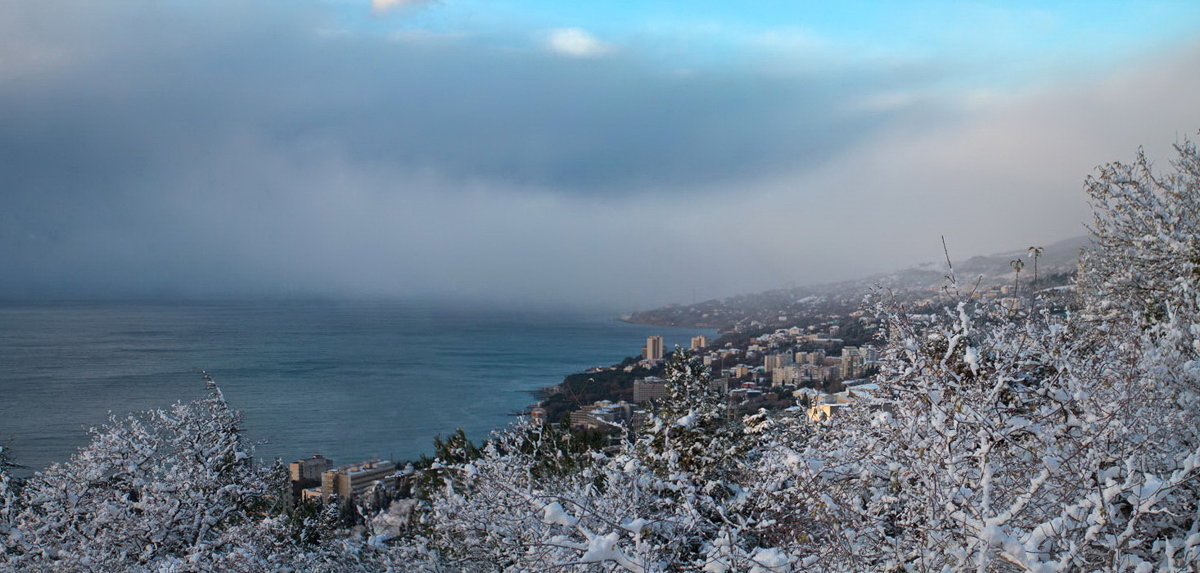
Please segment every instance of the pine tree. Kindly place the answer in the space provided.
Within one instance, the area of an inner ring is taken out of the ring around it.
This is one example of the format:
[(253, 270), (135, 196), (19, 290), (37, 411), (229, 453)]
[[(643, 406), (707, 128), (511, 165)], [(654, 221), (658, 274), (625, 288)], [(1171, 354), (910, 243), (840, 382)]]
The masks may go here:
[(711, 373), (707, 367), (678, 347), (666, 366), (666, 397), (654, 405), (645, 434), (638, 442), (649, 467), (666, 472), (687, 472), (699, 480), (719, 480), (740, 467), (745, 448), (740, 421), (733, 418), (724, 398), (712, 385)]

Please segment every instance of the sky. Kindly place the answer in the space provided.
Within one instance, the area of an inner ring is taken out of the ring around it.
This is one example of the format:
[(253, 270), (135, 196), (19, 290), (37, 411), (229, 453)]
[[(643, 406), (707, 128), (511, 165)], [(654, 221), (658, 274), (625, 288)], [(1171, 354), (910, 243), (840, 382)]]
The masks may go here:
[(861, 276), (940, 259), (942, 235), (957, 256), (995, 253), (1082, 235), (1090, 215), (1082, 182), (1101, 163), (1131, 160), (1139, 147), (1167, 169), (1173, 144), (1200, 134), (1200, 2), (792, 2), (283, 0), (0, 0), (0, 298), (72, 297), (355, 297), (472, 299), (500, 304), (563, 304), (632, 309)]

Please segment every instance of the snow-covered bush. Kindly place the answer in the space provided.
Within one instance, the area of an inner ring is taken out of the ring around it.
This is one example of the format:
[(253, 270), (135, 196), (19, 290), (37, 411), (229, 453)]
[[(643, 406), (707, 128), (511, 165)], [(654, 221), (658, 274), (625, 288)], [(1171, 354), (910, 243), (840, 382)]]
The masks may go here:
[(296, 542), (306, 524), (294, 522), (283, 510), (285, 475), (278, 464), (271, 468), (254, 468), (239, 431), (240, 418), (214, 385), (206, 398), (120, 419), (92, 431), (92, 442), (65, 463), (55, 464), (29, 479), (16, 498), (6, 489), (0, 492), (0, 537), (5, 549), (0, 565), (4, 570), (203, 571), (217, 570), (252, 571), (293, 567), (302, 562), (352, 565), (361, 561), (351, 542), (342, 549)]
[(1094, 246), (1085, 254), (1080, 278), (1081, 294), (1089, 312), (1112, 321), (1136, 320), (1142, 327), (1165, 322), (1181, 314), (1194, 321), (1197, 315), (1197, 286), (1200, 282), (1200, 153), (1193, 142), (1176, 146), (1177, 157), (1171, 162), (1174, 172), (1156, 174), (1146, 156), (1140, 150), (1133, 164), (1115, 162), (1101, 167), (1095, 175), (1088, 178), (1086, 186), (1095, 214), (1092, 226)]
[(7, 485), (7, 476), (0, 469), (0, 570), (33, 571), (377, 571), (398, 568), (415, 556), (401, 549), (382, 551), (351, 531), (331, 531), (321, 517), (285, 511), (286, 473), (278, 462), (271, 467), (255, 468), (239, 433), (240, 415), (226, 403), (218, 388), (212, 384), (208, 397), (120, 419), (92, 431), (92, 442), (65, 463), (55, 464), (29, 479), (17, 496)]
[(222, 531), (265, 512), (265, 505), (277, 498), (262, 473), (253, 469), (238, 432), (239, 418), (214, 388), (210, 397), (159, 411), (113, 420), (106, 426), (92, 431), (92, 442), (65, 463), (52, 465), (29, 480), (22, 493), (22, 506), (5, 541), (10, 565), (72, 569), (119, 569), (134, 564), (149, 564), (187, 560), (198, 553), (217, 550)]
[(839, 569), (954, 569), (1058, 571), (1131, 569), (1146, 562), (1164, 566), (1196, 558), (1197, 449), (1177, 436), (1167, 390), (1139, 371), (1135, 347), (1125, 343), (1094, 347), (1064, 318), (1038, 315), (997, 323), (979, 323), (988, 312), (963, 302), (955, 315), (930, 328), (914, 328), (892, 309), (900, 335), (889, 344), (890, 359), (878, 382), (889, 394), (884, 405), (849, 408), (834, 424), (806, 429), (786, 452), (766, 456), (775, 466), (763, 469), (795, 482), (777, 496), (806, 501), (807, 529), (795, 540), (797, 552)]
[(667, 562), (689, 563), (699, 567), (716, 566), (735, 557), (727, 549), (738, 545), (730, 540), (740, 526), (740, 509), (746, 500), (742, 486), (756, 454), (754, 437), (747, 433), (745, 424), (732, 415), (724, 397), (712, 387), (710, 370), (698, 360), (677, 349), (666, 367), (666, 396), (651, 410), (646, 426), (630, 453), (651, 472), (647, 477), (656, 485), (658, 499), (651, 499), (642, 513), (673, 524), (669, 531), (649, 533), (660, 545), (661, 558)]
[(469, 570), (515, 570), (586, 569), (589, 564), (614, 563), (633, 571), (647, 570), (654, 560), (652, 552), (642, 543), (645, 521), (638, 518), (638, 510), (655, 496), (644, 479), (649, 475), (637, 460), (622, 454), (611, 456), (598, 452), (575, 454), (595, 459), (571, 461), (577, 472), (537, 471), (549, 460), (568, 454), (555, 443), (563, 435), (532, 425), (520, 424), (498, 434), (484, 447), (479, 458), (452, 466), (437, 465), (446, 474), (453, 474), (433, 496), (422, 520), (420, 536), (403, 542), (413, 552), (415, 547), (428, 548), (441, 564)]

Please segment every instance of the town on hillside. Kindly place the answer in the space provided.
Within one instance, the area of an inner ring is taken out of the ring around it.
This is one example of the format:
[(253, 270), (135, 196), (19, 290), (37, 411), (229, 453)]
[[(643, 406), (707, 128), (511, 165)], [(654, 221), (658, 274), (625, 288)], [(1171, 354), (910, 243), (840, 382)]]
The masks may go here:
[[(804, 413), (814, 422), (827, 420), (851, 400), (872, 399), (870, 378), (878, 369), (885, 327), (869, 308), (870, 300), (886, 297), (905, 306), (912, 320), (925, 321), (962, 296), (993, 303), (1016, 313), (1032, 302), (1051, 312), (1064, 311), (1064, 295), (1087, 239), (1073, 238), (1044, 247), (1032, 247), (1020, 252), (974, 257), (939, 272), (927, 266), (828, 285), (773, 291), (687, 305), (675, 305), (625, 316), (626, 321), (654, 325), (719, 328), (720, 337), (712, 341), (698, 335), (685, 350), (711, 370), (712, 388), (724, 395), (732, 412), (749, 413), (762, 409)], [(665, 395), (664, 358), (668, 353), (661, 336), (649, 336), (639, 354), (617, 364), (567, 376), (561, 384), (545, 390), (541, 401), (529, 411), (534, 419), (568, 423), (575, 429), (636, 433), (648, 403)]]
[[(676, 305), (623, 317), (627, 321), (661, 325), (719, 328), (719, 338), (693, 337), (684, 352), (710, 370), (709, 388), (724, 397), (730, 415), (748, 415), (762, 410), (805, 418), (813, 424), (831, 423), (852, 403), (871, 405), (878, 390), (871, 377), (879, 370), (886, 325), (870, 308), (871, 298), (886, 297), (902, 306), (913, 321), (926, 322), (964, 296), (1019, 313), (1031, 304), (1050, 312), (1061, 312), (1082, 243), (1075, 239), (1018, 254), (971, 258), (947, 272), (916, 269), (823, 286), (744, 295), (687, 306)], [(637, 437), (655, 402), (668, 394), (665, 372), (671, 352), (660, 335), (649, 336), (637, 354), (612, 365), (596, 367), (566, 376), (561, 384), (540, 391), (540, 400), (523, 413), (535, 424), (557, 424), (577, 439), (603, 446)], [(407, 498), (429, 464), (368, 460), (337, 467), (328, 459), (318, 455), (289, 464), (293, 501), (323, 504), (332, 500), (383, 507), (392, 500)], [(461, 432), (446, 441), (434, 441), (440, 454), (474, 448)]]

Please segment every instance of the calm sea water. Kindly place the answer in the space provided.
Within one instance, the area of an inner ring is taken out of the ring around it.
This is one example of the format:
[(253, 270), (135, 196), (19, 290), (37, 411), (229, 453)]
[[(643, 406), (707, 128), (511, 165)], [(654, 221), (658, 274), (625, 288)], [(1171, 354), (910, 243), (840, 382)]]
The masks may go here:
[(663, 334), (668, 348), (698, 334), (713, 335), (713, 331), (629, 325), (606, 314), (514, 311), (446, 305), (386, 303), (278, 302), (109, 302), (57, 303), (0, 303), (0, 440), (23, 464), (37, 468), (65, 459), (88, 441), (87, 428), (104, 423), (109, 415), (162, 407), (205, 394), (198, 369), (207, 370), (220, 385), (229, 403), (243, 412), (245, 436), (256, 445), (257, 457), (292, 459), (320, 453), (342, 464), (376, 456), (396, 459), (413, 458), (430, 451), (433, 437), (463, 427), (476, 440), (513, 420), (511, 415), (534, 400), (527, 392), (558, 383), (567, 374), (638, 354), (647, 335)]

